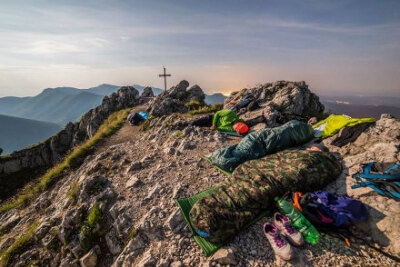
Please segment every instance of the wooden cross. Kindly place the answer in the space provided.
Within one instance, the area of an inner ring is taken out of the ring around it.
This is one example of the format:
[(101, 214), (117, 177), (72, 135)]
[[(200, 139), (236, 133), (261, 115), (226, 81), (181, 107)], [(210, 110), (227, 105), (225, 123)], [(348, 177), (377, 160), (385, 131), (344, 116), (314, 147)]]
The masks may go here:
[(167, 89), (167, 77), (171, 77), (171, 74), (167, 74), (166, 72), (166, 68), (163, 66), (164, 73), (163, 74), (159, 74), (159, 77), (164, 77), (164, 82), (165, 92)]

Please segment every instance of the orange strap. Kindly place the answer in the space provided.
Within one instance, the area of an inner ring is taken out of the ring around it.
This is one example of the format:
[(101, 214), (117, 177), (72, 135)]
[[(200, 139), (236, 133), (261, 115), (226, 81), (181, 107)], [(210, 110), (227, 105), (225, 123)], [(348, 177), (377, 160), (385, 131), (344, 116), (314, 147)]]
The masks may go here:
[(293, 206), (300, 211), (302, 211), (302, 209), (299, 203), (299, 200), (302, 195), (301, 192), (296, 192), (294, 193)]
[(344, 238), (346, 244), (350, 249), (350, 246), (351, 248), (350, 243), (348, 238)]

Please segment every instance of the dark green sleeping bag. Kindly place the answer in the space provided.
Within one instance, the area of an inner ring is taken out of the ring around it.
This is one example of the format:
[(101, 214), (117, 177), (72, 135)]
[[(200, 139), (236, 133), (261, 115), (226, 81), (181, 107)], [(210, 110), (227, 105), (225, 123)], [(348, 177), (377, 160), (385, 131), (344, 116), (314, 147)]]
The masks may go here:
[(274, 128), (268, 128), (255, 132), (249, 134), (239, 143), (214, 152), (211, 157), (212, 164), (226, 171), (231, 172), (240, 164), (246, 161), (260, 158), (266, 155), (275, 153), (282, 150), (303, 144), (310, 140), (313, 136), (313, 129), (305, 123), (293, 120), (281, 126)]
[(342, 169), (341, 163), (330, 152), (324, 152), (300, 150), (286, 150), (263, 158), (246, 162), (239, 166), (228, 180), (219, 185), (215, 191), (196, 202), (189, 213), (192, 226), (199, 235), (211, 242), (223, 242), (244, 228), (264, 211), (271, 208), (274, 197), (280, 196), (289, 191), (309, 192), (321, 189), (339, 176)]

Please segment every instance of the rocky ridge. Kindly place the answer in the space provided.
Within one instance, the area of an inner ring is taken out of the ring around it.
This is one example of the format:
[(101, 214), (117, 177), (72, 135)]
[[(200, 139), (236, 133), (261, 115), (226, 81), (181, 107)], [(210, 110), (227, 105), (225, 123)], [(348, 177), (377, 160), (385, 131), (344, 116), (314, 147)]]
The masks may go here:
[(147, 97), (139, 97), (139, 92), (131, 86), (121, 87), (117, 92), (105, 97), (100, 105), (84, 114), (79, 122), (73, 123), (71, 122), (66, 125), (64, 129), (52, 137), (38, 144), (22, 150), (14, 152), (9, 155), (0, 158), (0, 186), (1, 198), (10, 196), (4, 192), (12, 193), (26, 182), (30, 180), (25, 176), (36, 176), (31, 174), (39, 173), (52, 166), (56, 163), (72, 148), (83, 141), (93, 136), (99, 127), (108, 116), (112, 113), (119, 110), (135, 106), (146, 101)]
[[(343, 241), (324, 234), (317, 246), (306, 245), (303, 249), (296, 249), (297, 257), (288, 263), (275, 259), (268, 243), (261, 230), (263, 223), (272, 219), (265, 218), (237, 236), (225, 247), (209, 258), (202, 256), (200, 249), (194, 241), (173, 199), (179, 197), (188, 197), (222, 182), (226, 177), (203, 158), (215, 150), (241, 140), (234, 137), (227, 137), (218, 132), (188, 125), (189, 118), (173, 112), (176, 107), (169, 108), (163, 101), (179, 101), (178, 107), (190, 99), (186, 94), (184, 100), (179, 100), (175, 91), (186, 92), (189, 85), (181, 81), (182, 86), (169, 91), (169, 96), (160, 100), (152, 99), (146, 104), (136, 107), (137, 111), (147, 108), (158, 110), (160, 115), (150, 122), (150, 131), (144, 132), (128, 124), (98, 147), (92, 155), (88, 156), (80, 167), (66, 174), (56, 183), (27, 206), (11, 210), (0, 215), (0, 224), (3, 228), (0, 238), (0, 251), (7, 249), (34, 223), (38, 225), (29, 246), (23, 247), (14, 254), (10, 261), (12, 266), (21, 266), (30, 261), (40, 262), (40, 266), (254, 266), (292, 265), (297, 266), (369, 266), (373, 265), (396, 266), (394, 261), (368, 248), (362, 241), (350, 239), (352, 248), (347, 247)], [(339, 156), (344, 158), (344, 172), (339, 179), (327, 187), (328, 191), (349, 195), (362, 201), (368, 205), (371, 215), (370, 220), (353, 230), (368, 237), (386, 251), (397, 255), (400, 251), (397, 245), (399, 231), (396, 226), (399, 210), (399, 202), (381, 197), (369, 189), (352, 190), (348, 188), (354, 183), (351, 175), (359, 163), (370, 161), (389, 161), (399, 157), (400, 137), (400, 121), (385, 114), (379, 121), (354, 142), (342, 148), (331, 147)], [(273, 126), (285, 121), (283, 113), (305, 121), (323, 111), (322, 106), (303, 83), (279, 82), (231, 94), (230, 100), (250, 90), (257, 92), (261, 108), (255, 111), (242, 111), (242, 117), (249, 118), (265, 114)], [(268, 109), (279, 113), (274, 120), (268, 117)], [(274, 93), (267, 98), (263, 97), (275, 86)], [(304, 112), (303, 103), (307, 103), (309, 112)], [(330, 146), (330, 139), (325, 139), (324, 143)], [(298, 99), (310, 99), (301, 103)], [(286, 103), (278, 107), (276, 103)]]

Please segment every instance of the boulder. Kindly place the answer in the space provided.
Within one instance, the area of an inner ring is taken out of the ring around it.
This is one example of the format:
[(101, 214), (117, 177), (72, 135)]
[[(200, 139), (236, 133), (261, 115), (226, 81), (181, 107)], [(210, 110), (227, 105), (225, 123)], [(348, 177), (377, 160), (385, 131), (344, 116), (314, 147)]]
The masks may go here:
[(154, 95), (153, 91), (151, 87), (145, 87), (143, 90), (142, 94), (139, 96), (144, 97), (154, 97)]
[(171, 87), (168, 91), (161, 94), (156, 97), (149, 105), (148, 110), (149, 114), (158, 117), (165, 115), (169, 115), (173, 113), (184, 113), (188, 112), (188, 108), (184, 105), (191, 100), (201, 102), (199, 103), (204, 103), (205, 95), (202, 89), (197, 85), (195, 85), (188, 89), (189, 84), (186, 80), (182, 80), (178, 85)]
[(235, 254), (232, 249), (228, 248), (229, 249), (221, 248), (212, 256), (211, 260), (215, 261), (220, 264), (225, 265), (235, 265), (237, 264), (237, 260), (236, 259)]
[(324, 109), (324, 107), (319, 100), (318, 96), (311, 92), (305, 82), (278, 81), (273, 83), (266, 83), (250, 89), (245, 88), (237, 92), (233, 92), (230, 96), (225, 99), (224, 108), (227, 109), (231, 107), (231, 101), (237, 101), (241, 99), (241, 97), (247, 93), (252, 93), (259, 106), (258, 110), (251, 111), (243, 108), (240, 112), (240, 116), (246, 119), (251, 119), (259, 116), (259, 110), (263, 110), (262, 114), (265, 118), (268, 127), (274, 127), (294, 119), (298, 120), (307, 121), (312, 117), (316, 117), (320, 116)]
[(132, 176), (126, 183), (125, 186), (126, 188), (137, 187), (138, 187), (141, 183), (140, 179), (136, 176)]
[(205, 95), (202, 89), (197, 85), (193, 85), (192, 87), (187, 90), (187, 96), (186, 101), (191, 101), (189, 100), (197, 101), (201, 103), (204, 103), (205, 97)]
[(168, 90), (167, 91), (170, 97), (176, 99), (183, 100), (187, 97), (187, 93), (186, 90), (189, 85), (189, 82), (185, 80), (183, 80), (177, 85), (172, 87)]
[(106, 243), (111, 253), (111, 254), (116, 255), (120, 253), (121, 252), (121, 248), (120, 243), (116, 235), (114, 230), (112, 230), (106, 234), (105, 237)]
[(174, 98), (168, 97), (166, 97), (166, 98), (158, 100), (156, 99), (151, 106), (149, 113), (150, 115), (158, 117), (160, 116), (167, 115), (174, 113), (174, 112), (185, 113), (188, 111), (187, 107), (185, 106), (183, 101)]
[(175, 209), (167, 219), (166, 221), (166, 225), (169, 229), (170, 230), (174, 232), (178, 231), (182, 222), (183, 222), (183, 218), (179, 209)]
[(95, 250), (96, 249), (91, 249), (87, 254), (82, 257), (79, 261), (82, 267), (95, 267), (97, 264), (97, 256)]
[(147, 251), (143, 256), (142, 260), (139, 262), (138, 266), (145, 267), (152, 267), (156, 265), (157, 259), (153, 257), (150, 251)]

